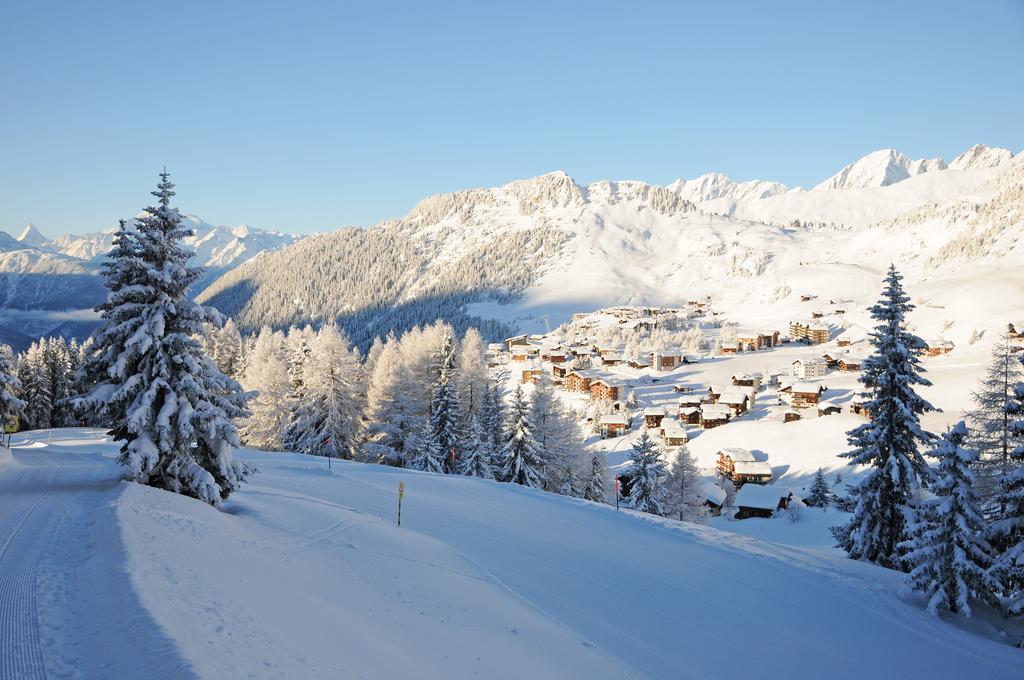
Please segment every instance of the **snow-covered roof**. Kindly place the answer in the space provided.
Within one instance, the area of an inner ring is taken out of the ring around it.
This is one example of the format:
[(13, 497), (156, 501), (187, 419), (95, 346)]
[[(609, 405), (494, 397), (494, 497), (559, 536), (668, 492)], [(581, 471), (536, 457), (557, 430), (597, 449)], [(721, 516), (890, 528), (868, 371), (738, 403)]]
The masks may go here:
[(666, 409), (663, 407), (646, 407), (643, 412), (644, 416), (666, 416)]
[(791, 390), (794, 393), (819, 393), (824, 390), (824, 386), (816, 383), (803, 382), (793, 383)]
[(860, 326), (852, 325), (841, 332), (836, 338), (837, 342), (841, 340), (852, 343), (865, 340), (868, 336), (868, 331)]
[(600, 424), (617, 424), (624, 425), (628, 424), (628, 420), (625, 416), (618, 414), (611, 414), (603, 416), (599, 419)]
[(706, 480), (702, 480), (702, 485), (704, 496), (706, 499), (720, 506), (724, 504), (727, 497), (726, 492), (720, 487), (718, 485)]
[(716, 404), (702, 404), (700, 408), (703, 417), (710, 419), (727, 418), (732, 415), (732, 409), (726, 405)]
[(605, 374), (597, 370), (587, 369), (581, 370), (575, 370), (571, 371), (571, 374), (575, 374), (581, 378), (594, 380), (599, 379)]
[(734, 463), (734, 471), (737, 474), (752, 475), (771, 475), (772, 471), (769, 463), (762, 461), (739, 461)]
[(826, 360), (822, 357), (808, 357), (806, 358), (799, 358), (793, 361), (792, 364), (801, 364), (805, 366), (810, 365), (825, 365), (827, 364)]
[(729, 457), (734, 462), (740, 461), (753, 462), (756, 460), (753, 455), (749, 450), (742, 448), (725, 448), (720, 450), (721, 453)]
[(663, 427), (663, 433), (666, 438), (681, 438), (688, 441), (688, 435), (686, 429), (675, 423), (672, 423)]
[(742, 405), (749, 400), (749, 396), (743, 390), (734, 388), (722, 393), (718, 401), (719, 404)]
[(771, 485), (745, 484), (737, 493), (734, 499), (734, 504), (738, 507), (748, 507), (760, 509), (775, 510), (783, 498), (787, 498), (792, 493), (790, 489)]

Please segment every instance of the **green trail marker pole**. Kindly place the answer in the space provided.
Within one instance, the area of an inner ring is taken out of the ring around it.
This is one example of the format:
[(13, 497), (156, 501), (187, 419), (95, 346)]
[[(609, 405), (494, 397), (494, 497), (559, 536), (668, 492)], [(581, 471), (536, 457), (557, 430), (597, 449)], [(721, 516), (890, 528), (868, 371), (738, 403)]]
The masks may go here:
[(401, 515), (402, 503), (404, 495), (404, 482), (400, 481), (398, 488), (398, 503), (397, 522), (397, 526), (400, 527), (401, 525)]

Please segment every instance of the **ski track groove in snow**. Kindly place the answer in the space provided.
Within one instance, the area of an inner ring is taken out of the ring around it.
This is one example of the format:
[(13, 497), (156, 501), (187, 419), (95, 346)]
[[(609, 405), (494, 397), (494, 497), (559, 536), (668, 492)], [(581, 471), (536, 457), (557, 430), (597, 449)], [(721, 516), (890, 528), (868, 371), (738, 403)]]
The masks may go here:
[[(16, 552), (9, 549), (23, 535), (22, 531), (38, 507), (46, 501), (60, 477), (59, 469), (53, 475), (46, 491), (28, 506), (11, 531), (0, 551), (0, 679), (27, 679), (46, 678), (43, 652), (39, 629), (37, 595), (38, 559), (46, 544), (42, 536), (25, 536), (25, 548)], [(14, 486), (20, 485), (27, 472), (23, 472)]]

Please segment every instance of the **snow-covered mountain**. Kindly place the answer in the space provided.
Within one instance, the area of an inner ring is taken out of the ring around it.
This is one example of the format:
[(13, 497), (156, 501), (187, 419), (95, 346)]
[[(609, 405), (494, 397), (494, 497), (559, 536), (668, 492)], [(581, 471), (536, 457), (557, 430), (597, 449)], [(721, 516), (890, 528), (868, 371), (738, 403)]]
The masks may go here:
[[(912, 289), (940, 291), (966, 338), (973, 328), (1004, 323), (1022, 290), (1006, 269), (1024, 261), (1020, 242), (1024, 188), (1024, 156), (1007, 158), (1000, 151), (975, 148), (965, 158), (981, 159), (964, 170), (947, 170), (938, 162), (902, 165), (903, 154), (881, 153), (913, 175), (894, 183), (866, 182), (866, 162), (847, 178), (867, 185), (791, 192), (765, 182), (752, 192), (718, 174), (661, 187), (640, 182), (597, 182), (582, 187), (561, 171), (489, 189), (476, 189), (426, 198), (403, 219), (316, 237), (234, 269), (199, 295), (249, 328), (337, 318), (358, 341), (440, 316), (467, 323), (489, 318), (510, 327), (539, 329), (567, 318), (574, 311), (627, 303), (673, 305), (708, 295), (738, 318), (781, 321), (807, 312), (799, 306), (799, 294), (811, 292), (827, 299), (868, 301), (876, 295), (882, 269), (894, 260), (907, 273)], [(976, 273), (961, 281), (968, 267)]]
[(873, 152), (846, 166), (833, 176), (816, 186), (816, 190), (874, 187), (888, 186), (917, 175), (927, 172), (946, 169), (946, 163), (942, 158), (912, 160), (902, 153), (893, 149), (884, 149)]
[[(13, 323), (18, 327), (23, 321), (14, 322), (10, 316), (1, 313), (5, 310), (62, 312), (91, 309), (105, 298), (106, 292), (98, 275), (98, 266), (111, 247), (115, 229), (81, 235), (68, 235), (50, 240), (34, 224), (27, 224), (16, 238), (0, 230), (0, 327)], [(196, 234), (186, 240), (197, 251), (193, 263), (207, 268), (206, 275), (194, 286), (197, 292), (234, 267), (265, 252), (281, 248), (296, 242), (300, 237), (279, 232), (253, 228), (246, 225), (235, 227), (214, 226), (190, 214), (187, 218)], [(49, 325), (38, 315), (34, 315), (31, 325), (33, 334), (46, 333), (62, 327), (67, 322), (58, 314), (54, 314)], [(88, 330), (89, 323), (80, 327)]]

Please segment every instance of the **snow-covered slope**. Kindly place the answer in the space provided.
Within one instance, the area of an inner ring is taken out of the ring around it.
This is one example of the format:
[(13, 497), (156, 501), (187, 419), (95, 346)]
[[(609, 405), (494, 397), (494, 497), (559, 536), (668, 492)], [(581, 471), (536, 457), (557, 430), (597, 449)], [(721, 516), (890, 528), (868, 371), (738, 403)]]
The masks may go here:
[[(0, 641), (0, 665), (16, 663), (38, 675), (131, 677), (221, 677), (284, 678), (326, 677), (661, 678), (899, 677), (908, 680), (969, 676), (995, 680), (1020, 677), (1020, 651), (926, 614), (915, 597), (903, 598), (900, 574), (847, 559), (832, 548), (813, 543), (771, 542), (705, 526), (689, 525), (505, 484), (345, 462), (328, 469), (324, 460), (300, 455), (242, 452), (262, 470), (219, 511), (194, 500), (117, 480), (112, 447), (98, 431), (60, 430), (15, 436), (13, 455), (0, 456), (0, 489), (18, 488), (0, 518), (0, 539), (13, 547), (0, 566), (0, 613), (5, 635)], [(406, 485), (401, 527), (394, 526), (399, 481)], [(807, 520), (806, 529), (825, 535), (829, 515)], [(752, 520), (736, 528), (749, 532), (766, 525)], [(39, 573), (35, 594), (23, 586)], [(768, 520), (783, 534), (788, 520)]]

